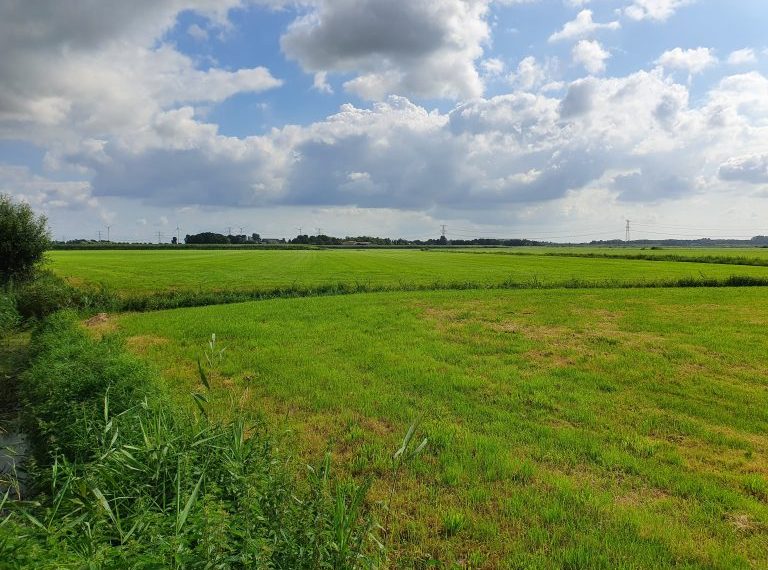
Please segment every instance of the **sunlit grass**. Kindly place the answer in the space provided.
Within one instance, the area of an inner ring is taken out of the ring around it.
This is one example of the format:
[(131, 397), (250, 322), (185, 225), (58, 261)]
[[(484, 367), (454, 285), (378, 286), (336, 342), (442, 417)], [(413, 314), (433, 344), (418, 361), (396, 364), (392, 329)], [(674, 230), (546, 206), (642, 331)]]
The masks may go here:
[[(226, 352), (213, 382), (212, 406), (231, 401), (266, 412), (276, 425), (293, 430), (295, 441), (305, 459), (316, 459), (329, 447), (349, 475), (385, 474), (404, 426), (420, 416), (430, 444), (399, 482), (393, 531), (398, 563), (407, 567), (436, 560), (488, 566), (581, 567), (765, 567), (768, 560), (768, 366), (767, 307), (763, 288), (647, 290), (464, 291), (370, 294), (349, 297), (289, 299), (122, 316), (111, 325), (127, 335), (130, 348), (157, 364), (179, 401), (189, 402), (195, 364), (212, 332)], [(372, 489), (372, 501), (386, 499), (386, 484)]]
[(571, 281), (630, 283), (689, 278), (723, 279), (731, 276), (768, 277), (768, 267), (737, 266), (708, 263), (688, 263), (619, 259), (588, 259), (542, 255), (516, 255), (496, 254), (468, 255), (447, 251), (394, 250), (195, 251), (54, 251), (49, 254), (51, 269), (74, 284), (101, 284), (124, 296), (138, 296), (161, 292), (271, 291), (277, 288), (304, 288), (314, 286), (342, 285), (365, 288), (429, 286), (436, 283), (485, 285), (507, 283), (561, 284)]

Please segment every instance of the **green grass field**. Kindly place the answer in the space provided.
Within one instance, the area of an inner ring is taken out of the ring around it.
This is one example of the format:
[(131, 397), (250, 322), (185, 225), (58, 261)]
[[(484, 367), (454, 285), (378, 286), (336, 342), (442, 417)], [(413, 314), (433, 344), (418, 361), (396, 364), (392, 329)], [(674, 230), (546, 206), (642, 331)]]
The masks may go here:
[[(212, 332), (226, 351), (213, 380), (219, 414), (240, 406), (263, 411), (276, 426), (287, 429), (303, 460), (317, 459), (328, 445), (344, 473), (359, 479), (370, 472), (380, 477), (371, 500), (382, 499), (386, 492), (389, 459), (410, 422), (422, 415), (428, 450), (398, 479), (393, 528), (395, 566), (582, 568), (768, 568), (768, 306), (765, 288), (676, 289), (633, 289), (410, 292), (263, 301), (251, 303), (123, 315), (100, 327), (126, 335), (129, 348), (158, 365), (179, 402), (192, 403), (188, 395), (196, 386), (195, 364)], [(691, 273), (693, 264), (549, 259), (520, 260), (502, 256), (383, 251), (372, 268), (372, 252), (301, 252), (290, 258), (270, 253), (183, 252), (171, 263), (167, 254), (56, 253), (55, 270), (84, 279), (109, 279), (127, 289), (178, 286), (225, 286), (269, 280), (350, 278), (363, 275), (379, 279), (434, 279), (434, 271), (447, 278), (502, 279), (513, 271), (548, 271), (549, 278), (569, 277), (574, 271), (600, 278), (654, 271)], [(140, 272), (138, 259), (151, 260)]]
[[(458, 283), (493, 285), (505, 282), (555, 285), (571, 281), (633, 283), (685, 278), (726, 278), (733, 275), (768, 278), (768, 267), (760, 267), (707, 263), (685, 263), (623, 259), (597, 259), (532, 255), (509, 255), (504, 253), (462, 254), (454, 251), (372, 250), (227, 251), (111, 251), (54, 251), (49, 254), (49, 267), (74, 284), (102, 284), (124, 296), (141, 295), (166, 291), (204, 291), (271, 290), (277, 288), (303, 287), (343, 283), (396, 288), (403, 286)], [(729, 250), (716, 250), (727, 256)]]
[(659, 257), (673, 255), (689, 258), (708, 257), (739, 257), (751, 259), (768, 259), (768, 248), (762, 247), (721, 247), (717, 248), (703, 247), (639, 247), (635, 246), (621, 247), (595, 246), (527, 246), (523, 247), (488, 247), (457, 248), (453, 250), (468, 251), (487, 251), (540, 254), (558, 254), (565, 253), (588, 254), (623, 255), (645, 255)]

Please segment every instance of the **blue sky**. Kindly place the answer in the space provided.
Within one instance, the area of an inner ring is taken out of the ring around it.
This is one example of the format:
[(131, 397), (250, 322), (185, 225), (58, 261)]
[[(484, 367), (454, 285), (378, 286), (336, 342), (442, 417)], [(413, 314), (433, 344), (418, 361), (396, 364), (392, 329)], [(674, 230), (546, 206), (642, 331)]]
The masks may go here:
[(762, 0), (343, 0), (154, 0), (52, 3), (45, 7), (0, 2), (0, 154), (0, 190), (28, 202), (49, 216), (56, 238), (94, 237), (109, 224), (114, 239), (148, 240), (205, 230), (223, 231), (230, 226), (272, 236), (292, 236), (298, 227), (330, 233), (430, 237), (445, 223), (454, 237), (523, 236), (558, 239), (622, 237), (625, 217), (637, 221), (636, 237), (681, 234), (680, 226), (702, 235), (739, 237), (768, 232), (768, 42), (768, 5)]

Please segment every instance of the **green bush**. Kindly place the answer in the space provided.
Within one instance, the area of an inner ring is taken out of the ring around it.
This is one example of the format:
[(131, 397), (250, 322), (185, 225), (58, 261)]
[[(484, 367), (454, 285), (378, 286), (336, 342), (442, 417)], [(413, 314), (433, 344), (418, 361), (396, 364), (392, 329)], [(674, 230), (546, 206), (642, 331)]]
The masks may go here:
[(29, 205), (25, 203), (15, 203), (8, 195), (0, 194), (0, 281), (7, 282), (12, 279), (25, 279), (32, 273), (36, 265), (40, 263), (46, 250), (50, 244), (50, 238), (47, 226), (47, 219), (43, 216), (36, 216)]

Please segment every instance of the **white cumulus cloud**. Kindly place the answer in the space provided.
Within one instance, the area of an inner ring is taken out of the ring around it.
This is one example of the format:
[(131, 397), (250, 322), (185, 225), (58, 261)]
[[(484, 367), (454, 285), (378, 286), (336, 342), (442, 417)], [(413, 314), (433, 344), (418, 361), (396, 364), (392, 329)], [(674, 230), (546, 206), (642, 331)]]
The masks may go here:
[(604, 23), (598, 23), (593, 21), (593, 12), (588, 9), (580, 11), (575, 19), (566, 23), (561, 30), (552, 34), (549, 38), (549, 42), (555, 42), (563, 40), (572, 40), (582, 38), (590, 35), (600, 30), (615, 30), (620, 29), (621, 25), (619, 21), (615, 21)]
[(606, 65), (606, 60), (610, 58), (611, 54), (597, 41), (591, 40), (581, 40), (572, 48), (572, 55), (574, 62), (581, 65), (589, 72), (593, 74), (597, 74), (605, 71)]
[(674, 15), (679, 8), (692, 4), (697, 0), (634, 0), (633, 3), (625, 8), (624, 12), (626, 16), (634, 20), (646, 20), (665, 21)]
[(664, 68), (674, 70), (683, 70), (692, 74), (696, 74), (700, 73), (709, 67), (715, 65), (718, 61), (710, 48), (701, 47), (690, 49), (683, 49), (678, 47), (671, 50), (666, 51), (657, 59), (656, 63)]

